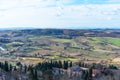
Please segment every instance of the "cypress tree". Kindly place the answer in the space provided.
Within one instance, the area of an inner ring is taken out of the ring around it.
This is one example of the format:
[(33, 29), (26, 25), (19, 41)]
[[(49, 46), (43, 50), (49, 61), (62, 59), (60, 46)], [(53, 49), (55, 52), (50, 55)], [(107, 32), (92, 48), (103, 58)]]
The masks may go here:
[(68, 61), (64, 61), (63, 64), (63, 68), (66, 69), (68, 68)]
[(12, 71), (13, 67), (10, 63), (9, 67), (11, 68), (8, 70)]
[(70, 62), (69, 67), (72, 67), (72, 62)]
[(5, 71), (9, 72), (7, 71), (9, 71), (9, 66), (7, 61), (5, 61), (4, 67)]
[(89, 80), (92, 80), (92, 69), (94, 68), (90, 67), (89, 70), (89, 75), (88, 73)]
[(25, 64), (24, 69), (25, 74), (27, 71), (27, 66)]
[(37, 70), (35, 68), (34, 76), (34, 80), (38, 80)]

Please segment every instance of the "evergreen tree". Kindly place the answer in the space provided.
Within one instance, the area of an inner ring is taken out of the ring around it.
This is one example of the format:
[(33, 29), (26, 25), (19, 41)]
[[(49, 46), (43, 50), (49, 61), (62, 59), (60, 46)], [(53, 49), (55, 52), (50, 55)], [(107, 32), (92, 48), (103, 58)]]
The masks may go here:
[(27, 66), (25, 64), (24, 69), (25, 74), (27, 71)]
[(89, 80), (92, 80), (92, 71), (93, 67), (90, 67), (88, 72), (90, 72), (88, 74)]
[(17, 69), (15, 65), (14, 70), (15, 72)]
[(9, 67), (10, 69), (8, 70), (12, 71), (13, 67), (10, 63)]
[(21, 66), (22, 65), (21, 62), (17, 62), (16, 64), (17, 66)]
[(35, 68), (34, 76), (34, 80), (38, 80), (37, 70)]
[(29, 68), (30, 72), (29, 77), (33, 80), (34, 78), (34, 72), (33, 68)]
[(72, 67), (72, 62), (70, 62), (69, 67)]
[(63, 68), (66, 69), (68, 68), (68, 61), (64, 61), (63, 64)]
[(2, 63), (0, 61), (0, 69), (2, 67)]
[(4, 70), (8, 72), (9, 70), (9, 65), (7, 61), (5, 61), (4, 68)]

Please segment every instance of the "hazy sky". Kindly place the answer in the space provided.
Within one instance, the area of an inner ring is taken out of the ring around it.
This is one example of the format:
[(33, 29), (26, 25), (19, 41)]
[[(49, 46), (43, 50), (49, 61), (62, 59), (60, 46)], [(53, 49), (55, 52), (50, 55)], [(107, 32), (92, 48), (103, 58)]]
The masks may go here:
[(49, 28), (119, 28), (120, 26), (120, 0), (0, 0), (0, 28), (20, 27), (32, 27)]

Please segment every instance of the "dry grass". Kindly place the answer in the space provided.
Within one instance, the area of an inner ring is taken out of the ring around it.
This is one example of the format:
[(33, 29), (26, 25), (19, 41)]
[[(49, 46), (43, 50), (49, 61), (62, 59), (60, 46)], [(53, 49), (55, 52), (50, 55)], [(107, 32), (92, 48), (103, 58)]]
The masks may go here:
[(115, 63), (120, 64), (120, 58), (116, 58), (112, 60), (112, 63)]
[(22, 62), (25, 64), (37, 64), (44, 61), (42, 60), (44, 59), (38, 58), (22, 58)]

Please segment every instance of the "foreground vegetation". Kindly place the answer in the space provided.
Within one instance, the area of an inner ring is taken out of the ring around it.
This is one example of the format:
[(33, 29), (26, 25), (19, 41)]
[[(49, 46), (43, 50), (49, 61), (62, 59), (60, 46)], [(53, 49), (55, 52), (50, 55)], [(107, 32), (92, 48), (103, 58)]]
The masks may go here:
[[(6, 74), (1, 78), (3, 78), (6, 80), (22, 80), (20, 79), (25, 80), (57, 80), (55, 79), (60, 80), (65, 80), (65, 79), (69, 80), (73, 79), (71, 80), (102, 80), (99, 78), (104, 77), (105, 80), (108, 79), (108, 75), (110, 77), (109, 80), (119, 80), (120, 78), (119, 79), (120, 74), (116, 74), (119, 73), (119, 71), (117, 67), (113, 65), (105, 66), (106, 65), (97, 64), (93, 63), (95, 64), (86, 64), (83, 62), (74, 63), (67, 61), (52, 61), (42, 62), (35, 65), (24, 65), (19, 62), (17, 62), (15, 66), (14, 66), (6, 61), (2, 63), (0, 61), (0, 70), (1, 70), (0, 74)], [(115, 70), (117, 73), (114, 73)], [(18, 76), (19, 75), (21, 76)], [(1, 75), (0, 76), (1, 77)]]

